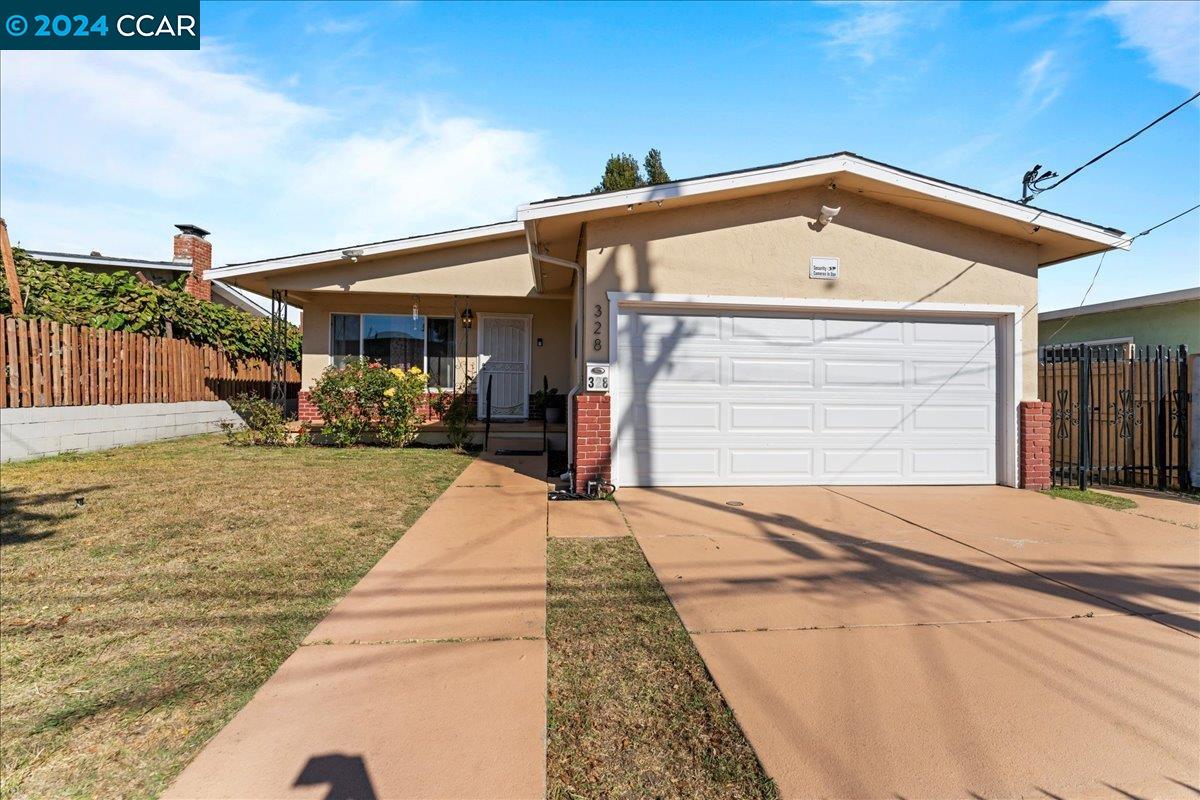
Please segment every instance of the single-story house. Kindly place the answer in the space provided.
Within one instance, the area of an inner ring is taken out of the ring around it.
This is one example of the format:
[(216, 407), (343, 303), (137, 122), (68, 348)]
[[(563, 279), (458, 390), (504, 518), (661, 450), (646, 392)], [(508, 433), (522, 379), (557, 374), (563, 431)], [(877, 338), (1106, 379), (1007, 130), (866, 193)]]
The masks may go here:
[(187, 290), (198, 297), (238, 309), (257, 317), (266, 318), (269, 314), (265, 307), (242, 291), (237, 290), (218, 280), (207, 279), (206, 272), (211, 266), (211, 242), (206, 238), (210, 232), (194, 225), (182, 224), (175, 227), (180, 231), (173, 239), (173, 260), (159, 261), (106, 256), (95, 250), (87, 254), (68, 253), (43, 250), (27, 250), (29, 256), (50, 264), (79, 268), (91, 272), (114, 273), (120, 271), (139, 273), (148, 280), (159, 285), (166, 285), (174, 281), (182, 274), (188, 274), (190, 279), (186, 283)]
[(347, 357), (364, 356), (400, 366), (424, 365), (441, 389), (490, 393), (492, 417), (524, 419), (542, 378), (569, 395), (567, 445), (578, 489), (601, 477), (619, 486), (840, 484), (1001, 484), (1039, 486), (1048, 483), (1049, 405), (1037, 399), (1038, 269), (1127, 244), (1117, 231), (844, 153), (618, 191), (555, 198), (521, 205), (513, 221), (214, 268), (212, 276), (259, 293), (281, 292), (304, 311), (301, 411), (314, 414), (305, 393), (324, 369)]
[(1190, 355), (1200, 352), (1200, 287), (1190, 288), (1046, 312), (1039, 314), (1039, 341), (1040, 345), (1085, 344), (1096, 345), (1119, 344), (1138, 346), (1186, 346)]

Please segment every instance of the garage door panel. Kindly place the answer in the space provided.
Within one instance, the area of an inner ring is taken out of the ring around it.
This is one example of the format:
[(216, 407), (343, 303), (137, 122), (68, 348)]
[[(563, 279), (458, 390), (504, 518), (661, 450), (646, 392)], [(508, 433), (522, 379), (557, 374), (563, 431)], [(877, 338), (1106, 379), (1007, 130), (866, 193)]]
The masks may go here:
[[(654, 314), (650, 325), (638, 320), (639, 314), (621, 310), (617, 331), (656, 331), (659, 339), (623, 340), (617, 350), (616, 383), (618, 390), (616, 460), (618, 485), (746, 485), (912, 483), (994, 483), (996, 471), (997, 383), (994, 324), (954, 320), (820, 317), (774, 313)], [(666, 339), (664, 331), (692, 333)]]
[(841, 476), (848, 477), (868, 477), (899, 481), (903, 475), (904, 452), (900, 449), (874, 448), (863, 448), (851, 449), (825, 449), (822, 454), (822, 472), (825, 477), (832, 478)]
[(994, 340), (994, 324), (979, 322), (949, 322), (945, 321), (929, 322), (916, 321), (911, 324), (913, 343), (983, 344)]
[(813, 473), (813, 451), (810, 447), (803, 449), (751, 449), (747, 450), (733, 449), (729, 450), (730, 460), (729, 475), (735, 478), (772, 477), (801, 475), (811, 477)]
[(634, 384), (643, 386), (653, 382), (660, 384), (708, 384), (714, 386), (720, 385), (721, 369), (720, 358), (691, 358), (680, 356), (659, 361), (643, 362), (634, 362)]
[(904, 407), (900, 405), (889, 405), (869, 406), (854, 404), (833, 404), (825, 403), (823, 407), (823, 431), (857, 432), (862, 431), (888, 431), (901, 429), (905, 418)]
[(738, 317), (731, 320), (729, 341), (740, 344), (751, 344), (776, 348), (799, 344), (812, 343), (815, 339), (814, 320), (807, 318), (769, 317)]
[(969, 363), (947, 361), (943, 362), (913, 362), (913, 385), (917, 387), (928, 387), (942, 389), (975, 389), (994, 390), (995, 365), (993, 360), (975, 360)]
[(824, 364), (823, 387), (898, 387), (903, 386), (904, 376), (904, 362), (900, 360), (893, 361), (841, 360), (826, 360)]
[(993, 425), (995, 418), (995, 409), (984, 402), (975, 404), (935, 405), (924, 404), (917, 406), (912, 413), (912, 426), (915, 431), (982, 431), (993, 432)]
[(635, 423), (639, 429), (662, 432), (677, 431), (702, 431), (719, 432), (721, 427), (721, 404), (717, 402), (695, 403), (657, 402), (638, 406), (634, 410)]
[(848, 319), (831, 319), (824, 321), (824, 340), (845, 343), (861, 342), (876, 345), (880, 343), (902, 344), (904, 340), (902, 323), (895, 321)]
[(987, 475), (989, 465), (995, 458), (986, 446), (973, 449), (963, 448), (933, 449), (911, 449), (912, 472), (921, 475), (954, 476), (972, 475), (977, 476)]
[(635, 449), (633, 463), (637, 473), (645, 477), (651, 477), (657, 480), (664, 480), (672, 476), (683, 478), (715, 478), (721, 474), (720, 466), (721, 450), (716, 446), (709, 448), (691, 448), (657, 447), (653, 450), (645, 449)]
[(812, 432), (814, 407), (812, 404), (796, 403), (766, 403), (732, 402), (729, 406), (729, 429), (732, 433), (755, 432), (775, 432), (781, 434), (800, 432)]
[(810, 359), (773, 359), (739, 358), (730, 358), (730, 385), (785, 385), (798, 388), (813, 386), (814, 362)]
[(708, 339), (715, 340), (720, 339), (720, 317), (711, 315), (692, 315), (643, 313), (637, 316), (635, 324), (631, 328), (638, 337), (645, 339), (660, 339), (664, 338), (681, 339), (686, 338), (696, 341)]

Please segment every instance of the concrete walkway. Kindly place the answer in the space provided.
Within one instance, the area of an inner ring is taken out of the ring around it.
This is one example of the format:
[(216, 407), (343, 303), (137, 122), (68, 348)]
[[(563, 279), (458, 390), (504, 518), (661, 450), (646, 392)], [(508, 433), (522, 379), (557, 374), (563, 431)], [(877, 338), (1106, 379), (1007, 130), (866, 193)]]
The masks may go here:
[(774, 488), (622, 489), (620, 507), (739, 723), (784, 797), (1194, 797), (1200, 777), (1200, 535), (1193, 529), (1005, 487), (800, 487)]
[(199, 754), (165, 794), (166, 798), (539, 798), (545, 795), (546, 654), (545, 629), (547, 489), (544, 457), (485, 457), (473, 462), (346, 597), (342, 599), (229, 724)]

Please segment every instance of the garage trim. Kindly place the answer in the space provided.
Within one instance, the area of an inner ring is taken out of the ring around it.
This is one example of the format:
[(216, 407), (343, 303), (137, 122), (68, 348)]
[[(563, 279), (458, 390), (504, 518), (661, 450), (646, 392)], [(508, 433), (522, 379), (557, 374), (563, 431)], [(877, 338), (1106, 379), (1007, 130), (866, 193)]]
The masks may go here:
[(999, 350), (997, 364), (1008, 365), (999, 371), (999, 400), (1003, 410), (999, 435), (1001, 439), (997, 449), (1001, 456), (996, 475), (1004, 485), (1018, 487), (1018, 432), (1017, 415), (1023, 386), (1021, 322), (1024, 316), (1024, 306), (1013, 305), (871, 300), (849, 300), (624, 292), (608, 291), (609, 304), (610, 403), (614, 411), (609, 433), (613, 479), (621, 474), (618, 465), (622, 455), (617, 441), (620, 421), (616, 417), (621, 388), (619, 367), (618, 316), (622, 310), (641, 308), (688, 307), (719, 311), (738, 310), (781, 311), (889, 312), (901, 318), (932, 315), (968, 317), (995, 320)]

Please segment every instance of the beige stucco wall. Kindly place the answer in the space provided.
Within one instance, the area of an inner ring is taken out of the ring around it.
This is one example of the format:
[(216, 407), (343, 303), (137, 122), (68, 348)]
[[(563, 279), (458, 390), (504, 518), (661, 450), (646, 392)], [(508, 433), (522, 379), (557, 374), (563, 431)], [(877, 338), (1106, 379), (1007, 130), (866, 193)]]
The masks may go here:
[(497, 240), (479, 242), (376, 259), (344, 260), (335, 265), (287, 272), (269, 280), (270, 287), (294, 291), (346, 291), (376, 293), (402, 293), (523, 297), (533, 295), (536, 289), (524, 235)]
[[(565, 394), (570, 387), (567, 383), (571, 356), (570, 326), (571, 301), (567, 299), (488, 298), (472, 296), (468, 302), (476, 316), (490, 312), (532, 315), (531, 348), (531, 387), (534, 392), (540, 388), (543, 374), (549, 378), (550, 385)], [(412, 295), (385, 296), (374, 294), (311, 293), (305, 296), (302, 355), (302, 389), (309, 389), (318, 376), (330, 365), (330, 313), (373, 313), (410, 314), (412, 306)], [(460, 356), (457, 360), (456, 374), (461, 390), (467, 378), (476, 376), (478, 322), (468, 334), (459, 323), (456, 327), (457, 346)], [(419, 313), (426, 316), (455, 316), (454, 297), (420, 294)], [(464, 300), (459, 298), (458, 313), (464, 308)], [(544, 344), (537, 346), (539, 336)]]
[[(587, 359), (608, 360), (609, 324), (607, 291), (739, 296), (1022, 305), (1026, 315), (1022, 323), (1023, 397), (1031, 400), (1037, 396), (1037, 246), (884, 203), (845, 190), (831, 190), (821, 187), (676, 210), (644, 211), (588, 223), (585, 310), (588, 322)], [(840, 258), (840, 278), (834, 282), (808, 278), (810, 256), (831, 256)], [(822, 204), (843, 207), (835, 222), (815, 231), (811, 225)], [(601, 306), (601, 333), (594, 336), (595, 306)]]

